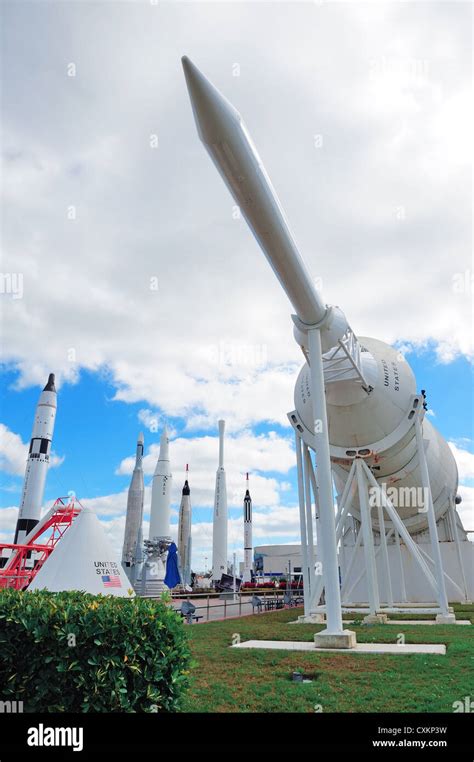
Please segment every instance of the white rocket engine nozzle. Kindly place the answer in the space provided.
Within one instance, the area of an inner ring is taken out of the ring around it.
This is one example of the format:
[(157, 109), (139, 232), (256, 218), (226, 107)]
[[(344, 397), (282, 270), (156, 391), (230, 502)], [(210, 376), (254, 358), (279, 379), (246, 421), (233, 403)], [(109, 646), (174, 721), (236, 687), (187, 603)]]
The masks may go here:
[(199, 136), (224, 180), (287, 295), (302, 323), (308, 325), (317, 324), (325, 318), (327, 308), (316, 289), (299, 252), (274, 189), (240, 115), (185, 55), (182, 62), (190, 98)]

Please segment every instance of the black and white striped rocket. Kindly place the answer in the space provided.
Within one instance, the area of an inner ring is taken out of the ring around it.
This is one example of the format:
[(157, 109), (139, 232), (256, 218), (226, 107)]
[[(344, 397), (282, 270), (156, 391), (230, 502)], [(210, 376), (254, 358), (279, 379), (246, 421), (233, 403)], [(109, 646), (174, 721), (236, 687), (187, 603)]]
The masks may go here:
[(15, 543), (22, 544), (25, 538), (38, 522), (40, 517), (46, 479), (50, 458), (51, 447), (57, 407), (57, 397), (55, 385), (55, 375), (51, 372), (47, 383), (40, 395), (36, 411), (25, 472), (25, 476), (14, 541)]
[(190, 585), (191, 581), (191, 563), (192, 541), (191, 533), (192, 519), (192, 514), (190, 493), (189, 480), (189, 472), (188, 465), (186, 465), (186, 476), (184, 485), (182, 491), (182, 497), (179, 512), (178, 543), (178, 554), (183, 585)]
[(247, 472), (246, 479), (246, 489), (243, 506), (244, 524), (244, 559), (243, 582), (248, 582), (252, 581), (253, 560), (252, 557), (253, 553), (252, 540), (252, 502), (249, 490), (249, 475)]
[(226, 574), (228, 569), (227, 558), (228, 518), (228, 513), (226, 483), (226, 476), (224, 468), (224, 440), (225, 420), (218, 420), (219, 432), (219, 464), (216, 475), (216, 482), (213, 521), (213, 538), (212, 577), (212, 581), (220, 581), (223, 573)]
[(144, 449), (144, 437), (141, 432), (138, 436), (136, 450), (136, 460), (128, 493), (126, 518), (122, 556), (122, 566), (132, 584), (136, 581), (136, 576), (137, 552), (140, 548), (140, 541), (143, 515), (144, 493), (144, 481), (142, 464)]

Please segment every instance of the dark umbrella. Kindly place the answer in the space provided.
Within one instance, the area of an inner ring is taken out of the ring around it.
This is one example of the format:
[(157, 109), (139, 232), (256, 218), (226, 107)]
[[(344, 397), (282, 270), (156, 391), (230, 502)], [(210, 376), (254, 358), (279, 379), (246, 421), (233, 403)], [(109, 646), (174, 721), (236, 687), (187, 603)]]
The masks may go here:
[(168, 588), (172, 589), (181, 582), (178, 566), (177, 549), (176, 543), (172, 542), (169, 547), (166, 565), (166, 573), (164, 581)]

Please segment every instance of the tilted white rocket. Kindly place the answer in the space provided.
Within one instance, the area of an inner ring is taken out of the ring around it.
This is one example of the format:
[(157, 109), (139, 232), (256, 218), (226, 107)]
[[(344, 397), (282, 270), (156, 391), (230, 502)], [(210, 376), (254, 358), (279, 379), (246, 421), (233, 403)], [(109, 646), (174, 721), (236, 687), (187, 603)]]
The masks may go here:
[(55, 385), (55, 375), (51, 372), (47, 383), (40, 395), (36, 411), (26, 467), (23, 489), (15, 535), (14, 542), (20, 544), (39, 521), (44, 492), (45, 484), (50, 458), (51, 446), (57, 407), (57, 397)]
[[(340, 516), (336, 533), (334, 516), (332, 475), (340, 495), (349, 484), (354, 467), (359, 470), (358, 493), (363, 493), (364, 481), (383, 492), (385, 480), (401, 489), (421, 488), (429, 492), (427, 507), (417, 504), (397, 510), (385, 501), (385, 508), (391, 516), (384, 527), (400, 534), (426, 580), (430, 595), (435, 594), (443, 618), (448, 619), (448, 603), (437, 526), (442, 524), (445, 533), (449, 514), (455, 530), (457, 525), (464, 531), (455, 507), (459, 501), (456, 463), (447, 443), (424, 414), (424, 393), (418, 394), (414, 373), (398, 349), (371, 337), (356, 337), (340, 307), (325, 303), (317, 290), (301, 256), (277, 196), (240, 114), (187, 58), (182, 60), (195, 121), (200, 138), (242, 213), (293, 307), (294, 336), (306, 359), (297, 381), (295, 392), (295, 410), (289, 415), (297, 437), (314, 450), (317, 462), (316, 485), (318, 494), (319, 536), (323, 567), (328, 634), (343, 635), (337, 545), (344, 523)], [(361, 521), (367, 532), (364, 541), (369, 596), (373, 610), (377, 610), (376, 569), (370, 549), (370, 530), (383, 534), (382, 519), (369, 516)], [(431, 574), (411, 537), (422, 537), (429, 534), (436, 578)], [(360, 521), (364, 513), (364, 498), (354, 496), (349, 513)], [(461, 554), (459, 550), (460, 581), (467, 597)], [(313, 602), (318, 601), (322, 587), (319, 581), (311, 594)], [(304, 514), (304, 488), (299, 487), (300, 503)]]
[(142, 464), (144, 449), (144, 437), (141, 432), (138, 437), (136, 449), (136, 460), (128, 493), (126, 519), (124, 537), (122, 556), (122, 565), (131, 583), (135, 582), (136, 576), (137, 552), (143, 518), (144, 490), (144, 481)]
[(243, 582), (250, 582), (252, 578), (253, 561), (252, 557), (253, 553), (252, 540), (252, 502), (249, 489), (249, 475), (247, 472), (246, 479), (246, 491), (244, 499), (244, 559)]
[(227, 574), (227, 548), (228, 526), (228, 515), (226, 481), (226, 476), (224, 468), (224, 440), (225, 420), (218, 420), (219, 432), (219, 464), (216, 475), (216, 482), (213, 521), (213, 536), (212, 579), (215, 581), (220, 581), (222, 574)]
[(170, 468), (168, 431), (165, 427), (161, 435), (159, 457), (153, 477), (150, 516), (149, 541), (158, 538), (170, 538), (170, 504), (171, 498), (172, 476)]
[(192, 515), (189, 481), (188, 482), (189, 472), (188, 465), (186, 465), (186, 476), (184, 485), (182, 491), (182, 496), (179, 513), (178, 544), (178, 553), (180, 565), (182, 581), (183, 585), (190, 585), (191, 581), (191, 563), (192, 541), (191, 533)]

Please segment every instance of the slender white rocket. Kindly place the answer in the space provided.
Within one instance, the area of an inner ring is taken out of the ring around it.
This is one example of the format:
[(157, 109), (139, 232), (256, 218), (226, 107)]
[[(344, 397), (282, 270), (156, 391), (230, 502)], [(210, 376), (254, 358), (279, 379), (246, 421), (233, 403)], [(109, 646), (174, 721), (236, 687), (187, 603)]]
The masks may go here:
[(227, 572), (227, 548), (228, 516), (226, 482), (226, 476), (224, 468), (224, 440), (225, 420), (218, 420), (219, 432), (219, 464), (216, 475), (216, 482), (213, 521), (213, 555), (212, 566), (213, 570), (212, 577), (213, 581), (220, 581), (222, 574)]
[(186, 464), (186, 472), (184, 485), (182, 491), (182, 496), (179, 513), (178, 544), (178, 553), (180, 564), (183, 585), (189, 585), (191, 580), (191, 534), (192, 516), (189, 481), (189, 468)]
[(165, 427), (162, 433), (160, 444), (160, 452), (153, 479), (150, 515), (150, 520), (149, 539), (170, 537), (170, 507), (172, 480), (172, 476), (170, 468), (168, 431)]
[(253, 552), (252, 541), (252, 502), (249, 489), (249, 475), (247, 472), (246, 479), (246, 489), (243, 508), (244, 518), (244, 561), (243, 582), (250, 582), (252, 578), (253, 561), (252, 556)]
[(55, 375), (51, 372), (47, 383), (40, 395), (36, 411), (26, 467), (24, 482), (14, 542), (21, 544), (30, 531), (35, 527), (40, 518), (46, 478), (50, 459), (51, 446), (57, 407), (57, 397), (55, 385)]
[(128, 493), (126, 519), (122, 557), (122, 565), (131, 582), (133, 581), (137, 547), (142, 524), (143, 514), (144, 492), (144, 481), (142, 464), (144, 449), (144, 438), (142, 433), (140, 433), (137, 440), (136, 453), (136, 460)]

